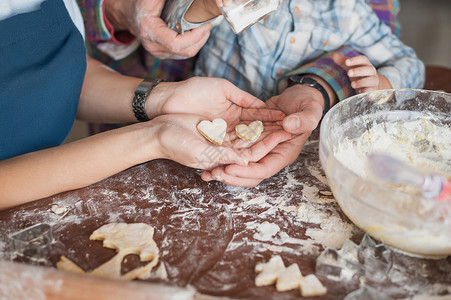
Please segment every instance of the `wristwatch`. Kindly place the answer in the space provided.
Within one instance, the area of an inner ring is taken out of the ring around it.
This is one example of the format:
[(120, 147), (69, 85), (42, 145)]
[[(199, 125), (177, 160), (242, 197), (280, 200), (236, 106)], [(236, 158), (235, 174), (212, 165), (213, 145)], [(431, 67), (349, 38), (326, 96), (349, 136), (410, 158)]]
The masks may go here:
[(322, 95), (324, 99), (324, 106), (323, 115), (325, 115), (330, 108), (330, 100), (327, 92), (322, 85), (318, 83), (315, 79), (308, 77), (307, 77), (300, 75), (295, 75), (288, 77), (291, 82), (289, 86), (291, 86), (295, 84), (300, 84), (309, 86), (314, 88), (318, 90)]
[(147, 78), (149, 79), (144, 79), (136, 89), (134, 97), (132, 103), (133, 111), (136, 118), (139, 122), (144, 122), (150, 120), (146, 113), (145, 108), (145, 104), (148, 96), (154, 87), (159, 84), (163, 80), (159, 79), (153, 79)]

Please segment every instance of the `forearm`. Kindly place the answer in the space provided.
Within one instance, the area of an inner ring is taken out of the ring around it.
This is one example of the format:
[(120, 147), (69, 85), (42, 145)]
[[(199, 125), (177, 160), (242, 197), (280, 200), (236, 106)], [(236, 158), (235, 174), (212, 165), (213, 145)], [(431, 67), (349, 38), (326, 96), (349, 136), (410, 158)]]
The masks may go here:
[(79, 188), (92, 184), (132, 166), (161, 156), (156, 135), (157, 127), (149, 123), (145, 126), (141, 124), (137, 124), (89, 137), (72, 143), (11, 158), (0, 162), (0, 210), (42, 198), (62, 192)]
[[(91, 58), (88, 58), (88, 65), (78, 109), (77, 118), (87, 121), (106, 123), (123, 123), (136, 122), (137, 120), (133, 112), (132, 103), (135, 90), (142, 81), (142, 78), (136, 78), (122, 75), (108, 68), (99, 62)], [(176, 91), (178, 86), (183, 86), (186, 82), (162, 82), (152, 89), (146, 100), (145, 107), (147, 116), (151, 119), (168, 112), (163, 112), (162, 108), (167, 99)]]
[[(303, 76), (309, 77), (316, 80), (326, 91), (329, 97), (330, 104), (330, 108), (331, 107), (337, 103), (338, 103), (338, 98), (334, 90), (329, 84), (326, 80), (319, 76), (314, 74), (306, 74)], [(321, 94), (320, 100), (321, 98), (322, 100), (322, 102), (321, 103), (324, 109), (324, 99)]]
[(143, 79), (124, 76), (108, 68), (97, 61), (88, 57), (87, 69), (79, 104), (77, 118), (86, 121), (108, 123), (113, 123), (136, 122), (133, 112), (132, 107), (132, 101), (136, 87), (137, 87)]

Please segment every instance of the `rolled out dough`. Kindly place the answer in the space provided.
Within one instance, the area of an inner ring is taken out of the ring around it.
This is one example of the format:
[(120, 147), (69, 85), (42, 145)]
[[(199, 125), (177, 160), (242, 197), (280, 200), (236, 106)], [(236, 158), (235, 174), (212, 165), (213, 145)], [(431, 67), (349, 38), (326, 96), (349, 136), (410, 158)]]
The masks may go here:
[[(121, 279), (126, 280), (130, 280), (138, 278), (143, 279), (148, 278), (153, 267), (158, 263), (159, 255), (159, 250), (153, 238), (154, 230), (152, 226), (142, 223), (135, 223), (131, 224), (121, 223), (111, 223), (105, 225), (94, 231), (90, 237), (91, 240), (103, 240), (103, 246), (117, 250), (117, 254), (111, 259), (87, 274), (96, 276)], [(130, 271), (128, 273), (121, 275), (121, 263), (125, 256), (131, 254), (135, 254), (139, 255), (141, 261), (150, 261), (148, 264)], [(87, 273), (66, 257), (62, 256), (60, 261), (56, 264), (58, 269), (84, 274)]]

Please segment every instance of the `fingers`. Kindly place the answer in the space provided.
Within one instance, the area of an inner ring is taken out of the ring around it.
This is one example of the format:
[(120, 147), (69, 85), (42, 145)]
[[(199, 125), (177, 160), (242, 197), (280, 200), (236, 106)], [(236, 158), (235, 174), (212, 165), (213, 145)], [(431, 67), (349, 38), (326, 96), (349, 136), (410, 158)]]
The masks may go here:
[(242, 121), (250, 121), (259, 120), (263, 122), (280, 121), (284, 119), (285, 118), (285, 114), (279, 110), (265, 109), (255, 109), (252, 108), (248, 109), (243, 109), (241, 116)]
[(352, 63), (366, 63), (369, 65), (358, 65), (357, 67), (353, 67), (348, 71), (348, 75), (351, 80), (351, 87), (356, 90), (357, 93), (362, 93), (377, 90), (379, 87), (379, 79), (376, 68), (369, 62), (367, 58), (363, 56), (359, 56), (357, 60)]
[(366, 56), (362, 55), (359, 55), (354, 57), (348, 58), (345, 59), (345, 65), (349, 67), (352, 67), (362, 65), (372, 65), (368, 58)]
[[(210, 36), (211, 24), (207, 23), (195, 29), (189, 31), (185, 31), (183, 35), (178, 35), (175, 41), (169, 44), (175, 47), (183, 49), (179, 52), (187, 57), (191, 57), (195, 56), (204, 45)], [(179, 51), (175, 51), (176, 55)]]
[(265, 103), (261, 100), (246, 92), (236, 86), (229, 81), (225, 80), (219, 80), (220, 84), (223, 84), (223, 90), (225, 95), (228, 100), (242, 107), (249, 108), (265, 108)]
[(351, 68), (348, 72), (348, 76), (353, 78), (356, 77), (362, 77), (377, 76), (377, 72), (375, 67), (371, 65), (368, 66), (361, 66), (353, 68)]
[(346, 70), (350, 69), (349, 68), (346, 64), (347, 57), (338, 53), (333, 53), (332, 58), (335, 63), (340, 66)]
[[(254, 143), (252, 142), (246, 141), (240, 138), (235, 134), (237, 133), (233, 133), (234, 138), (232, 139), (230, 144), (233, 148), (237, 149), (241, 149), (248, 148), (252, 147)], [(279, 131), (284, 132), (281, 126), (274, 126), (274, 128), (266, 128), (259, 138), (260, 141), (267, 139), (270, 135)], [(290, 135), (286, 133), (281, 133), (281, 135), (287, 139), (292, 135)]]
[(359, 55), (359, 56), (348, 58), (344, 61), (347, 69), (347, 74), (351, 81), (351, 87), (356, 90), (357, 93), (362, 93), (377, 90), (379, 87), (379, 79), (376, 68), (373, 66), (367, 57), (363, 55)]
[(292, 163), (300, 153), (305, 142), (308, 138), (308, 135), (304, 136), (300, 135), (293, 138), (285, 143), (282, 144), (276, 149), (258, 162), (250, 162), (247, 167), (234, 164), (224, 167), (225, 172), (230, 176), (248, 178), (258, 178), (263, 179), (272, 176), (286, 166)]
[(210, 181), (215, 180), (220, 181), (228, 185), (242, 187), (254, 187), (258, 185), (263, 179), (257, 178), (243, 178), (227, 175), (222, 167), (218, 167), (220, 168), (217, 168), (212, 171), (204, 171), (201, 175), (202, 180), (206, 181)]
[(258, 162), (252, 162), (247, 166), (242, 166), (235, 164), (216, 168), (210, 171), (206, 171), (202, 173), (201, 178), (205, 181), (217, 180), (229, 185), (247, 187), (253, 187), (259, 184), (263, 180), (272, 176), (294, 161), (299, 154), (308, 136), (301, 135), (279, 145), (280, 149), (270, 153)]
[(155, 30), (151, 32), (142, 32), (140, 35), (144, 37), (143, 44), (147, 51), (160, 58), (178, 57), (191, 57), (197, 54), (197, 53), (207, 40), (210, 34), (211, 24), (207, 23), (195, 29), (185, 32), (183, 35), (168, 27), (164, 21), (160, 19), (150, 21), (149, 24), (143, 25), (148, 27), (146, 28), (155, 28)]
[(262, 180), (270, 177), (275, 174), (287, 165), (279, 159), (275, 159), (274, 155), (269, 157), (270, 158), (265, 158), (260, 161), (256, 163), (251, 163), (245, 167), (238, 165), (231, 165), (224, 167), (224, 173), (223, 177), (228, 176), (229, 180), (233, 177), (238, 178), (252, 178)]
[(227, 143), (222, 147), (215, 148), (216, 150), (221, 152), (219, 156), (219, 163), (222, 165), (236, 164), (240, 165), (247, 166), (250, 161), (254, 162), (258, 161), (264, 157), (275, 147), (279, 144), (291, 138), (290, 134), (282, 130), (279, 130), (274, 132), (267, 132), (265, 137), (253, 145), (250, 143), (237, 138), (233, 140), (229, 137)]
[(219, 158), (219, 164), (221, 165), (236, 164), (244, 166), (247, 166), (249, 161), (244, 157), (242, 156), (240, 152), (235, 149), (227, 147), (221, 147), (223, 148), (218, 148), (219, 151), (221, 151), (221, 155)]
[(377, 74), (376, 76), (366, 77), (365, 77), (358, 79), (353, 80), (351, 83), (352, 88), (359, 91), (359, 92), (376, 90), (378, 89), (379, 81)]
[(273, 133), (272, 133), (265, 138), (259, 141), (249, 148), (241, 150), (239, 150), (244, 158), (249, 162), (255, 162), (260, 160), (264, 157), (273, 149), (279, 144), (291, 138), (290, 134), (284, 131), (278, 131)]

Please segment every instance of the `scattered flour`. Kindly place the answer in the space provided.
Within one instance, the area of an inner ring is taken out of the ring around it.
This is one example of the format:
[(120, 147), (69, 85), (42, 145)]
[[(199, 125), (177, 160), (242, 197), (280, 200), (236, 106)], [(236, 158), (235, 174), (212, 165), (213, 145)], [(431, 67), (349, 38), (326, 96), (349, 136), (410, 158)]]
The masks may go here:
[(247, 228), (251, 229), (257, 227), (258, 232), (253, 235), (255, 236), (253, 236), (256, 240), (263, 241), (269, 241), (280, 231), (280, 227), (277, 225), (272, 223), (266, 222), (264, 222), (260, 224), (254, 223), (249, 223), (247, 224)]

